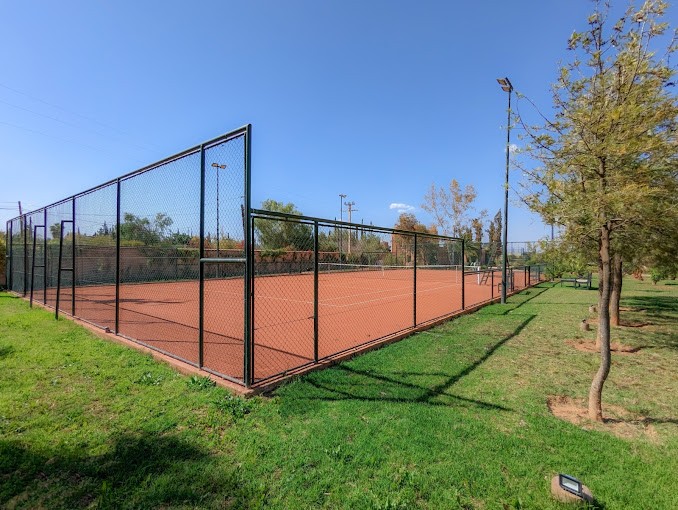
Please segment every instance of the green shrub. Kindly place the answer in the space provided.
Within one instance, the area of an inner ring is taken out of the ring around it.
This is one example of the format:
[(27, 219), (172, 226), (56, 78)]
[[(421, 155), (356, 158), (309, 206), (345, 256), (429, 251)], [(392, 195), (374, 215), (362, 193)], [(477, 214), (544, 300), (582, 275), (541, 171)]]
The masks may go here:
[(665, 279), (666, 277), (666, 271), (660, 268), (652, 268), (650, 274), (652, 282), (656, 285), (659, 281)]
[(217, 399), (214, 403), (219, 410), (230, 415), (235, 420), (242, 418), (252, 410), (252, 403), (244, 398), (228, 394), (225, 397)]
[(213, 380), (208, 377), (204, 376), (198, 376), (194, 375), (189, 378), (187, 383), (190, 388), (198, 390), (203, 390), (211, 388), (217, 384)]

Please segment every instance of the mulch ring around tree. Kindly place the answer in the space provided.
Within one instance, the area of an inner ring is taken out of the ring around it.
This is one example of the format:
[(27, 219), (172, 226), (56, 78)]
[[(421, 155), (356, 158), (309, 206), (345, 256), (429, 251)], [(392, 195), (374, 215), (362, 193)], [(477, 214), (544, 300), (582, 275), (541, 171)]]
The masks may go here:
[(607, 431), (621, 438), (631, 438), (646, 437), (653, 441), (658, 441), (658, 435), (649, 418), (635, 414), (621, 407), (603, 403), (603, 413), (604, 419), (603, 423), (591, 420), (588, 416), (587, 402), (583, 399), (577, 399), (565, 396), (548, 396), (547, 401), (547, 406), (552, 415), (559, 419), (566, 421), (587, 430)]

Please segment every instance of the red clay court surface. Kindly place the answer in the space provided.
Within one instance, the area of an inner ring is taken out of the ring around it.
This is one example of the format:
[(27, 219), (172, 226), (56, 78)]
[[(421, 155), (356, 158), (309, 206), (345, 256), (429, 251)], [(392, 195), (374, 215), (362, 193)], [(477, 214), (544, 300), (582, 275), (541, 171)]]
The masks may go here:
[[(320, 359), (369, 343), (415, 329), (413, 269), (400, 269), (395, 271), (342, 272), (319, 274), (318, 297), (318, 355)], [(312, 363), (314, 359), (314, 280), (312, 272), (293, 275), (256, 276), (254, 282), (254, 379), (256, 383)], [(199, 362), (199, 281), (180, 281), (159, 283), (121, 284), (120, 289), (119, 334), (195, 364)], [(205, 280), (204, 305), (204, 368), (238, 380), (243, 380), (244, 282), (242, 278)], [(416, 301), (416, 326), (462, 312), (461, 272), (428, 270), (417, 270)], [(115, 322), (115, 285), (76, 287), (76, 317), (114, 331)], [(491, 278), (481, 285), (477, 274), (465, 274), (465, 308), (471, 308), (499, 296), (497, 285), (501, 280), (501, 271), (494, 271), (494, 287)], [(60, 309), (68, 314), (71, 310), (71, 288), (67, 287), (61, 290)], [(515, 292), (533, 284), (522, 271), (515, 271)], [(47, 305), (55, 306), (55, 288), (47, 291)], [(42, 301), (43, 293), (36, 290), (35, 299)]]

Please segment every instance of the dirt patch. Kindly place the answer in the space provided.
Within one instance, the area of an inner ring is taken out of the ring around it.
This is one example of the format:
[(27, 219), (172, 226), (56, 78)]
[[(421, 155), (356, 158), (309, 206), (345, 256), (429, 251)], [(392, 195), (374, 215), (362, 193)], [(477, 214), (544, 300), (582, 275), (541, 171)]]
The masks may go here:
[[(574, 339), (572, 340), (566, 340), (565, 343), (580, 351), (584, 352), (599, 353), (600, 349), (596, 346), (594, 341), (588, 341), (581, 339)], [(642, 347), (637, 347), (625, 345), (618, 342), (612, 342), (610, 345), (611, 352), (623, 355), (631, 355), (636, 353), (642, 349)]]
[(622, 438), (632, 438), (645, 437), (655, 442), (659, 440), (656, 430), (646, 417), (634, 414), (622, 407), (608, 404), (603, 406), (604, 423), (599, 422), (589, 419), (586, 400), (580, 399), (575, 399), (565, 396), (548, 396), (547, 401), (547, 406), (549, 410), (555, 417), (581, 427), (587, 430), (597, 430), (606, 431)]
[(647, 311), (643, 308), (639, 308), (624, 306), (618, 309), (622, 312), (630, 312), (643, 313)]
[[(652, 329), (653, 325), (645, 321), (640, 321), (620, 320), (620, 325), (616, 326), (611, 323), (611, 327), (632, 328), (645, 328)], [(592, 316), (587, 319), (587, 323), (593, 328), (598, 328), (598, 315)]]
[(646, 328), (653, 325), (649, 324), (651, 323), (644, 322), (624, 321), (620, 321), (619, 327), (630, 328)]

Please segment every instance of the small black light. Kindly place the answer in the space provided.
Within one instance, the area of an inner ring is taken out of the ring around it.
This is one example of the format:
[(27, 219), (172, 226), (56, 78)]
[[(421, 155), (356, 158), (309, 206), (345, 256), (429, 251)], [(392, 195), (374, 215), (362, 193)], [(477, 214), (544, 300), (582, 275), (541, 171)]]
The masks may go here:
[(569, 475), (563, 474), (559, 474), (559, 484), (561, 488), (570, 493), (582, 499), (584, 496), (582, 489), (582, 483), (577, 479)]

